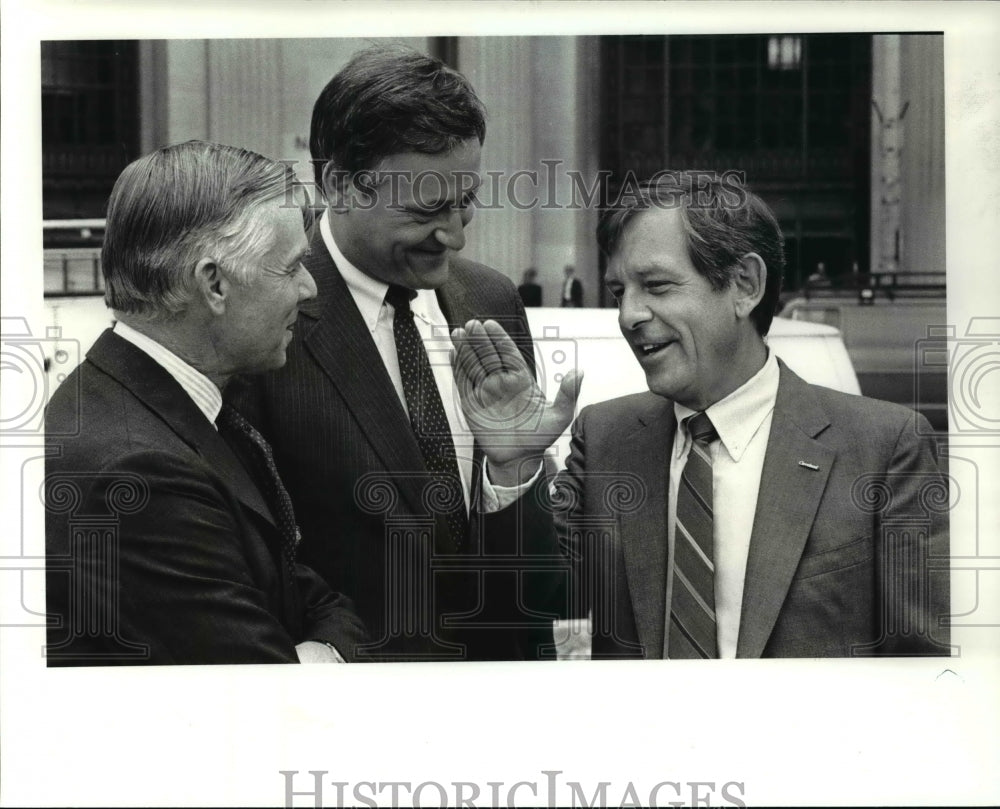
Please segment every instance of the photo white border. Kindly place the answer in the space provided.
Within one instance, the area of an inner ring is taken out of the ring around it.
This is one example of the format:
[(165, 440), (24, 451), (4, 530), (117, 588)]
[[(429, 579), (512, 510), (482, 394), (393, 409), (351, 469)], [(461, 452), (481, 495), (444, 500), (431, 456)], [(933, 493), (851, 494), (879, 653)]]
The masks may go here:
[[(561, 781), (579, 780), (589, 796), (601, 781), (609, 781), (608, 800), (617, 805), (631, 781), (642, 801), (657, 781), (743, 782), (747, 805), (989, 804), (1000, 801), (996, 764), (1000, 757), (1000, 659), (995, 628), (984, 628), (959, 659), (922, 661), (723, 661), (717, 664), (606, 663), (279, 667), (262, 666), (47, 670), (39, 656), (41, 629), (0, 629), (0, 805), (281, 805), (285, 789), (279, 770), (327, 770), (326, 782), (394, 781), (545, 782), (544, 770), (562, 770)], [(947, 234), (949, 321), (958, 324), (1000, 311), (1000, 103), (1000, 6), (990, 3), (811, 2), (631, 3), (403, 3), (285, 2), (73, 2), (2, 0), (2, 314), (42, 324), (42, 284), (40, 254), (40, 39), (487, 35), (861, 31), (945, 31)], [(21, 472), (16, 453), (4, 442), (1, 476), (6, 528), (1, 556), (16, 555)], [(981, 495), (996, 489), (999, 447), (979, 453)], [(23, 532), (42, 532), (41, 507), (24, 512)], [(979, 503), (981, 528), (998, 525), (996, 504)], [(520, 804), (545, 802), (522, 789)]]

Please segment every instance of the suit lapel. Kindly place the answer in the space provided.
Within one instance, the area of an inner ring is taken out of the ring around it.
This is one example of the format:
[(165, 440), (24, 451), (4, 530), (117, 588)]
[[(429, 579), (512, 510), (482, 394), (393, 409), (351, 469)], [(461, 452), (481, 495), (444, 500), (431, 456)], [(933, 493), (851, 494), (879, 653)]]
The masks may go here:
[[(780, 379), (762, 473), (746, 569), (737, 656), (755, 658), (761, 656), (787, 594), (808, 537), (836, 455), (835, 451), (817, 440), (817, 436), (831, 423), (808, 386), (780, 361)], [(799, 465), (800, 460), (819, 469)]]
[(621, 441), (617, 463), (612, 469), (630, 472), (643, 482), (646, 488), (642, 504), (636, 509), (619, 517), (620, 537), (625, 561), (625, 571), (640, 643), (646, 648), (648, 657), (660, 657), (663, 650), (666, 608), (667, 560), (667, 509), (670, 454), (676, 426), (671, 403), (664, 400), (650, 401), (649, 407), (640, 416), (635, 430)]
[[(499, 320), (502, 325), (508, 325), (503, 320), (517, 316), (512, 304), (508, 312), (490, 311), (497, 306), (497, 301), (486, 294), (475, 283), (475, 275), (471, 270), (471, 265), (459, 257), (453, 257), (448, 280), (437, 291), (437, 300), (450, 330), (463, 327), (469, 320), (493, 318)], [(485, 454), (477, 441), (473, 447), (473, 465), (470, 486), (470, 525), (472, 541), (476, 543), (481, 532), (479, 527), (481, 515), (475, 505), (480, 502), (483, 480), (483, 462)], [(527, 354), (526, 360), (534, 374), (535, 368), (533, 349), (521, 348)], [(524, 330), (528, 326), (525, 319)]]
[(477, 314), (469, 299), (469, 291), (466, 285), (461, 282), (461, 272), (454, 266), (456, 259), (452, 258), (453, 265), (447, 281), (437, 291), (437, 299), (450, 329), (462, 327)]
[(102, 334), (87, 355), (89, 361), (113, 378), (170, 427), (176, 435), (200, 455), (212, 469), (231, 485), (241, 503), (274, 525), (273, 517), (260, 492), (243, 465), (191, 398), (171, 375), (147, 354), (109, 329)]
[[(412, 431), (408, 426), (408, 419), (377, 349), (346, 284), (336, 267), (318, 232), (305, 263), (317, 285), (317, 297), (301, 308), (305, 321), (303, 331), (304, 344), (342, 396), (369, 443), (388, 471), (424, 469), (424, 460)], [(421, 490), (423, 483), (410, 476), (400, 476), (396, 483), (413, 509), (422, 510)]]
[[(456, 271), (455, 264), (457, 260), (453, 258), (449, 279), (437, 291), (437, 299), (442, 312), (451, 330), (462, 327), (471, 319), (478, 316), (470, 300), (468, 287), (462, 281), (461, 271)], [(479, 444), (475, 442), (473, 448), (472, 474), (470, 484), (470, 536), (477, 546), (480, 533), (480, 518), (479, 509), (475, 507), (481, 500), (483, 460), (485, 456)]]

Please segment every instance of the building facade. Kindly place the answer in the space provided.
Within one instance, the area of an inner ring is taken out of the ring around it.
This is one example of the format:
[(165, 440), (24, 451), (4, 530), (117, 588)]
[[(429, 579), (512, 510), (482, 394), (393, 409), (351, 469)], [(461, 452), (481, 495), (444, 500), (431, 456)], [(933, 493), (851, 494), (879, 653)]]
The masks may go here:
[[(594, 241), (598, 202), (619, 189), (630, 173), (638, 178), (668, 167), (740, 171), (777, 213), (787, 240), (786, 289), (797, 290), (820, 266), (834, 281), (856, 272), (943, 273), (945, 253), (943, 36), (932, 34), (751, 35), (580, 37), (434, 37), (392, 41), (440, 56), (467, 75), (487, 105), (488, 117), (480, 207), (467, 232), (466, 255), (493, 265), (517, 282), (526, 267), (537, 267), (546, 305), (558, 304), (565, 264), (574, 264), (588, 306), (604, 305), (601, 262)], [(71, 41), (42, 43), (43, 197), (47, 249), (81, 249), (78, 271), (52, 265), (46, 291), (87, 291), (97, 265), (85, 252), (99, 242), (104, 205), (114, 179), (127, 161), (162, 145), (199, 137), (239, 145), (295, 163), (301, 179), (310, 181), (308, 133), (312, 105), (321, 88), (355, 51), (373, 39), (227, 39), (221, 40)], [(54, 223), (82, 220), (81, 227), (54, 227)]]

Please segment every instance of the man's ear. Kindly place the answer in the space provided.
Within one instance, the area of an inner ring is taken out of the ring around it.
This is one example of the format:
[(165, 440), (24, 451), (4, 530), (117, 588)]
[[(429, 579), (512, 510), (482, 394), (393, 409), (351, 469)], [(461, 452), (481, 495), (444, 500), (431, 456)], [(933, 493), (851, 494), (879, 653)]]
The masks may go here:
[(737, 317), (748, 318), (750, 314), (763, 298), (765, 292), (767, 273), (767, 268), (764, 261), (758, 254), (752, 252), (744, 255), (737, 264), (732, 284), (735, 294), (734, 300)]
[(322, 191), (331, 210), (338, 213), (343, 213), (350, 209), (350, 197), (353, 190), (353, 186), (349, 174), (335, 165), (332, 161), (328, 161), (324, 166), (322, 174)]
[(223, 272), (215, 259), (209, 257), (205, 257), (198, 260), (193, 270), (196, 295), (213, 314), (220, 315), (224, 313), (233, 283)]

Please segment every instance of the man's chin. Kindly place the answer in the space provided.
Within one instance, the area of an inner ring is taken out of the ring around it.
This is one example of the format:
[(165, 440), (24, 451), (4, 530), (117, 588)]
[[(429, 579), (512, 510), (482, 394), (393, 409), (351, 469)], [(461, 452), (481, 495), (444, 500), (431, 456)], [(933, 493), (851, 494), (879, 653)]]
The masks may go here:
[(287, 361), (287, 346), (290, 340), (280, 348), (261, 362), (259, 368), (255, 369), (254, 373), (262, 373), (279, 369), (285, 365)]
[(415, 254), (409, 263), (412, 276), (415, 280), (417, 288), (434, 289), (440, 286), (448, 280), (450, 272), (450, 259), (447, 254), (436, 256), (436, 261), (429, 258), (434, 254)]
[(647, 371), (646, 376), (647, 385), (650, 391), (656, 394), (675, 401), (680, 391), (676, 379), (666, 377), (663, 373)]

